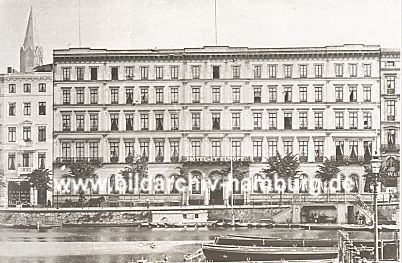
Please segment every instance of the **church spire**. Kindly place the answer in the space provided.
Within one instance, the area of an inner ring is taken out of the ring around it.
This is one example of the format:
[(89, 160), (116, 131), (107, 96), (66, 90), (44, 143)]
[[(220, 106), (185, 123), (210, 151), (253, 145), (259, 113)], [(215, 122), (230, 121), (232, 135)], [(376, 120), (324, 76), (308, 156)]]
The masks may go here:
[(38, 46), (35, 46), (34, 41), (34, 34), (33, 15), (33, 11), (31, 6), (25, 37), (23, 45), (20, 50), (20, 72), (29, 72), (34, 70), (32, 69), (43, 64), (43, 57), (42, 52), (43, 54), (42, 48)]

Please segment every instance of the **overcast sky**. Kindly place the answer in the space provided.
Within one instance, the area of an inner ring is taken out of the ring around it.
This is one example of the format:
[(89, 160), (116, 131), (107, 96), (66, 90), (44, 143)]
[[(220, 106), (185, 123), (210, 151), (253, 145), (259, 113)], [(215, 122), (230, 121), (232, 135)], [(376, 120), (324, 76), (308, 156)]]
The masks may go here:
[[(378, 44), (384, 47), (400, 47), (401, 22), (400, 18), (401, 8), (399, 0), (237, 0), (217, 0), (218, 45), (258, 47), (313, 46), (320, 46), (350, 43)], [(81, 0), (81, 47), (117, 49), (202, 47), (215, 44), (214, 23), (214, 0)], [(32, 5), (34, 13), (35, 39), (44, 49), (44, 63), (52, 63), (52, 49), (75, 47), (79, 45), (79, 19), (78, 12), (79, 0), (0, 0), (0, 72), (4, 72), (9, 65), (19, 69), (19, 49), (23, 42), (30, 8)]]

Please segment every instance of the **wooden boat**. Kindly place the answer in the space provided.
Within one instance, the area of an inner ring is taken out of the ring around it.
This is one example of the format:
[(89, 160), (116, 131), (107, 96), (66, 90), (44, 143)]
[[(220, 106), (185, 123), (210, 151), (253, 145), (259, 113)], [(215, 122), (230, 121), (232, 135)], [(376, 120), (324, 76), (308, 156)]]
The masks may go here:
[(336, 258), (338, 254), (338, 248), (323, 248), (301, 247), (282, 247), (276, 248), (270, 247), (236, 246), (231, 246), (212, 244), (203, 244), (202, 249), (204, 255), (208, 261), (228, 262), (241, 261), (257, 261), (280, 260), (307, 260), (330, 259)]
[(249, 227), (249, 224), (247, 223), (236, 222), (234, 225), (236, 227)]
[(244, 246), (272, 247), (336, 247), (338, 244), (337, 240), (323, 239), (291, 239), (283, 238), (285, 239), (277, 238), (258, 238), (254, 237), (251, 238), (243, 236), (244, 237), (225, 236), (215, 237), (215, 244), (221, 245)]
[(106, 223), (108, 222), (102, 223), (93, 223), (87, 222), (89, 223), (64, 223), (63, 222), (62, 227), (137, 227), (141, 224), (139, 223)]

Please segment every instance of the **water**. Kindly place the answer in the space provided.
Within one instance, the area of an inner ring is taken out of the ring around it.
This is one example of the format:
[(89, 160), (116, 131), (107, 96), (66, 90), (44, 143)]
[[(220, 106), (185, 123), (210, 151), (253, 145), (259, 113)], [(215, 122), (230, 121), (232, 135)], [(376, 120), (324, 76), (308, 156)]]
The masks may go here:
[[(170, 262), (183, 260), (185, 254), (195, 252), (203, 242), (212, 242), (215, 236), (233, 233), (239, 234), (299, 238), (303, 237), (314, 238), (337, 238), (337, 231), (329, 231), (285, 229), (245, 229), (200, 228), (196, 229), (158, 228), (153, 229), (132, 227), (76, 227), (74, 228), (56, 228), (43, 231), (0, 228), (0, 262), (30, 262), (53, 263), (64, 262), (68, 263), (101, 262), (109, 263), (116, 262), (126, 263), (130, 260), (136, 260), (142, 257), (152, 260), (162, 260), (166, 254)], [(351, 232), (350, 237), (355, 238), (373, 238), (372, 232)], [(383, 233), (381, 237), (392, 238), (392, 233)]]

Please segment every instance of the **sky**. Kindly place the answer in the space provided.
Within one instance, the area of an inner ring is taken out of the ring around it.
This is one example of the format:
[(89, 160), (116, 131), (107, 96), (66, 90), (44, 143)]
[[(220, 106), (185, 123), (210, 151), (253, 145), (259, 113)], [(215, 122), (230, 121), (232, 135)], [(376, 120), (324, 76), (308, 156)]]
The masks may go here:
[[(19, 49), (23, 42), (30, 8), (33, 7), (35, 38), (35, 42), (44, 48), (44, 63), (52, 63), (52, 50), (79, 46), (79, 24), (81, 28), (81, 47), (116, 49), (167, 48), (182, 48), (210, 46), (215, 44), (214, 0), (32, 0), (0, 0), (0, 72), (5, 72), (7, 65), (19, 69)], [(282, 47), (317, 46), (351, 44), (373, 44), (385, 47), (400, 47), (401, 31), (401, 5), (399, 0), (220, 0), (216, 0), (217, 14), (218, 45), (227, 46), (258, 47)], [(79, 9), (81, 14), (79, 23)]]

